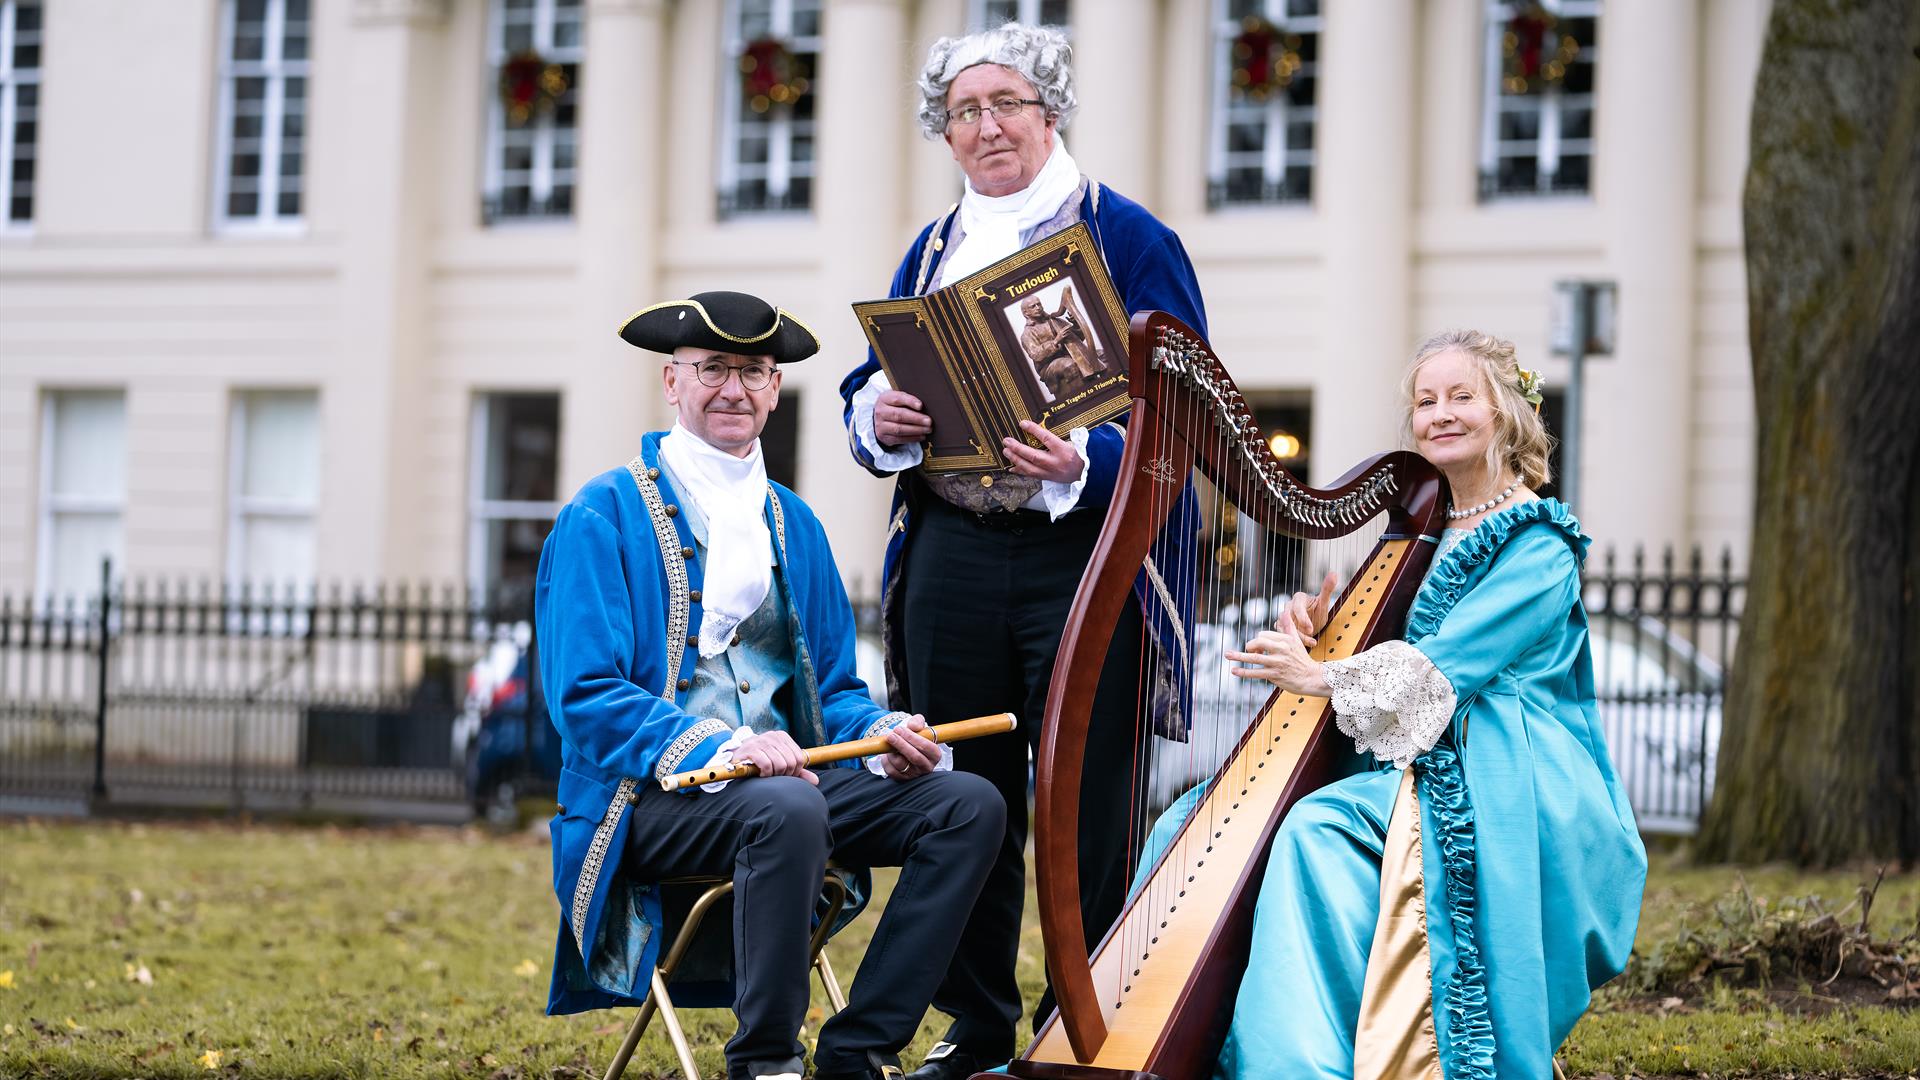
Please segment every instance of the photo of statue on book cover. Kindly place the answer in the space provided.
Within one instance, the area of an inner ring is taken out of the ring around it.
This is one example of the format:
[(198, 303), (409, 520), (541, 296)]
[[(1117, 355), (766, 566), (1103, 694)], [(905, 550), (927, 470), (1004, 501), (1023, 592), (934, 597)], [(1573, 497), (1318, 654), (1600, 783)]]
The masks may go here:
[(1074, 293), (1072, 282), (1068, 279), (1022, 298), (1004, 311), (1018, 338), (1029, 369), (1041, 390), (1042, 401), (1051, 406), (1090, 389), (1109, 369), (1108, 359)]

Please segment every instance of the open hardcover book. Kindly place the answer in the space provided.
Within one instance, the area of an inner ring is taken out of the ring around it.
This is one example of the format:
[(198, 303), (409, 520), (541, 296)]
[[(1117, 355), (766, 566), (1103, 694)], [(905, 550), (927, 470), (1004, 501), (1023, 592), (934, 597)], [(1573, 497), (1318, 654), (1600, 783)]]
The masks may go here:
[(1093, 427), (1128, 410), (1126, 315), (1086, 224), (1080, 222), (962, 280), (922, 296), (857, 303), (852, 306), (892, 386), (920, 399), (933, 424), (922, 465), (931, 473), (986, 473), (1006, 470), (1001, 439), (1009, 437), (1038, 445), (1018, 427), (1021, 420), (1034, 420), (1062, 438), (1075, 427)]

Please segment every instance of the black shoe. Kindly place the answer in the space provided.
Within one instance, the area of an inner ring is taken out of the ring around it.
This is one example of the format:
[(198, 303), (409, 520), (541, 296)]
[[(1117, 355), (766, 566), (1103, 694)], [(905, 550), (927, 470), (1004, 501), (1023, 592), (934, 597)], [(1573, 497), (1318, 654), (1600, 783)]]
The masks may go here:
[(931, 1050), (921, 1066), (906, 1076), (905, 1080), (965, 1080), (975, 1074), (1005, 1063), (985, 1061), (968, 1051), (952, 1043), (941, 1042)]

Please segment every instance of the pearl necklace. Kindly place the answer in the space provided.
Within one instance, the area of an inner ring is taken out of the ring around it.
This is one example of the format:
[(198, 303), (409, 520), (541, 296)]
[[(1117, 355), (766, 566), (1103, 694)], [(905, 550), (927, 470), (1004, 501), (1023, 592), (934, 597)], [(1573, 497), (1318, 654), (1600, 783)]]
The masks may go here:
[(1450, 520), (1460, 520), (1491, 509), (1503, 502), (1518, 488), (1518, 481), (1508, 486), (1496, 496), (1475, 506), (1464, 509), (1454, 509), (1450, 506), (1446, 512), (1447, 516)]

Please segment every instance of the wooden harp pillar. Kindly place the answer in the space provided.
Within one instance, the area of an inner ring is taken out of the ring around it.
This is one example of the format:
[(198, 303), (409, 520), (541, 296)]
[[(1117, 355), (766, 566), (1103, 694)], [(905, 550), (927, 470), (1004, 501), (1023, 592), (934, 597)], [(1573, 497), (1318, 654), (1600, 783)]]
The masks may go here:
[(1206, 794), (1089, 957), (1082, 923), (1077, 857), (1083, 750), (1101, 665), (1124, 604), (1134, 603), (1134, 583), (1189, 479), (1200, 478), (1270, 535), (1307, 541), (1349, 537), (1370, 524), (1382, 532), (1349, 577), (1314, 655), (1335, 659), (1399, 635), (1444, 523), (1445, 483), (1427, 461), (1405, 450), (1365, 460), (1327, 489), (1311, 489), (1293, 478), (1271, 455), (1243, 398), (1199, 334), (1164, 312), (1136, 314), (1130, 327), (1130, 409), (1127, 442), (1107, 518), (1070, 610), (1054, 669), (1036, 766), (1035, 823), (1036, 880), (1048, 967), (1059, 1006), (1009, 1072), (1033, 1080), (1183, 1080), (1208, 1073), (1220, 1047), (1247, 951), (1267, 846), (1284, 813), (1298, 798), (1337, 777), (1336, 763), (1352, 756), (1326, 700), (1274, 693), (1254, 713), (1209, 782)]

